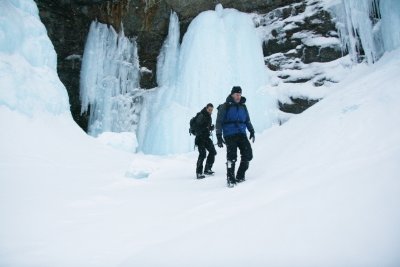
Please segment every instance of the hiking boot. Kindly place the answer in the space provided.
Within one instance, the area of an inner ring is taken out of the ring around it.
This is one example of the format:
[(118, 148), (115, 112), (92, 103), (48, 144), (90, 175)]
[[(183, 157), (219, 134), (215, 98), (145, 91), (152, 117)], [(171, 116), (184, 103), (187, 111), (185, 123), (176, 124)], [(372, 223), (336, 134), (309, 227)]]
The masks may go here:
[(247, 161), (242, 160), (240, 163), (236, 176), (236, 181), (239, 183), (245, 181), (245, 173), (249, 167), (249, 162)]
[(245, 179), (243, 176), (242, 178), (236, 177), (236, 182), (239, 183), (246, 181), (245, 180)]
[(227, 186), (230, 188), (234, 187), (236, 185), (236, 181), (232, 181), (228, 180), (227, 182)]
[(201, 179), (205, 178), (205, 175), (201, 174), (202, 173), (197, 173), (196, 176), (197, 179)]
[(206, 175), (214, 175), (215, 172), (210, 169), (209, 170), (205, 170), (204, 173)]
[(226, 166), (227, 164), (227, 179), (228, 187), (232, 187), (236, 184), (235, 175), (235, 161), (227, 161)]

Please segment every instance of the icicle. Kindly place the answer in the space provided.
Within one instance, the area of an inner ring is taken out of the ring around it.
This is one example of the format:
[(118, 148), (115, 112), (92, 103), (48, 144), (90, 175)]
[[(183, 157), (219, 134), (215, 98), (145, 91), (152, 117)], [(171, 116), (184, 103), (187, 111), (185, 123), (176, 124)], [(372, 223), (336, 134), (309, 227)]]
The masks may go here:
[[(362, 60), (363, 53), (367, 63), (373, 63), (381, 57), (384, 52), (392, 50), (400, 46), (400, 2), (397, 0), (342, 0), (341, 5), (337, 6), (333, 11), (337, 19), (337, 26), (342, 42), (344, 48), (348, 51), (352, 58), (355, 62)], [(373, 18), (373, 14), (380, 14), (380, 17)]]
[(137, 53), (136, 41), (127, 39), (123, 32), (117, 34), (113, 28), (97, 22), (92, 22), (86, 44), (82, 63), (80, 89), (80, 97), (82, 105), (82, 113), (90, 110), (89, 119), (89, 134), (96, 136), (100, 133), (107, 131), (117, 132), (126, 131), (133, 131), (134, 123), (132, 120), (136, 119), (135, 110), (133, 103), (133, 93), (139, 86), (139, 63)]
[(348, 47), (349, 51), (352, 56), (354, 61), (356, 61), (360, 54), (362, 49), (364, 51), (367, 62), (372, 63), (376, 60), (375, 47), (373, 35), (373, 26), (371, 21), (369, 17), (371, 11), (372, 5), (373, 0), (367, 0), (361, 1), (357, 0), (353, 1), (353, 0), (348, 1), (342, 0), (344, 6), (345, 12), (345, 16), (346, 34), (341, 33), (341, 37), (347, 35), (348, 39)]
[(218, 16), (221, 17), (223, 16), (223, 8), (222, 4), (217, 4), (215, 8), (215, 10)]
[(381, 16), (381, 24), (382, 22), (381, 28), (382, 40), (384, 45), (385, 51), (390, 51), (395, 49), (400, 46), (400, 1), (396, 0), (381, 0), (379, 4), (379, 9)]
[(175, 12), (171, 12), (170, 19), (168, 35), (162, 47), (161, 52), (158, 58), (157, 67), (157, 82), (160, 87), (164, 86), (168, 86), (172, 85), (175, 81), (177, 74), (177, 64), (179, 53), (179, 43), (180, 35), (179, 20), (177, 15)]

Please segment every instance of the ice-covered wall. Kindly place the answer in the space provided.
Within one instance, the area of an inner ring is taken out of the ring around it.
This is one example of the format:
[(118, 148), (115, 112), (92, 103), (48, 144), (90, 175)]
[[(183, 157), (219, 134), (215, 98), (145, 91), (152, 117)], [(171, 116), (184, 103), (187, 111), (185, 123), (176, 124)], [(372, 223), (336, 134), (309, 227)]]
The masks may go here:
[(92, 22), (86, 44), (82, 62), (80, 89), (80, 97), (82, 104), (82, 112), (90, 112), (88, 131), (91, 135), (96, 136), (103, 132), (134, 132), (138, 119), (138, 108), (135, 91), (138, 91), (140, 77), (136, 41), (125, 37), (123, 29), (118, 35), (113, 28), (104, 24), (97, 22)]
[[(274, 116), (269, 112), (274, 105), (269, 97), (265, 87), (267, 83), (267, 70), (264, 64), (261, 41), (255, 30), (254, 24), (250, 15), (231, 9), (223, 9), (222, 5), (217, 5), (215, 11), (207, 11), (200, 14), (192, 21), (184, 37), (180, 48), (178, 42), (180, 32), (175, 30), (179, 22), (171, 15), (171, 24), (167, 41), (163, 49), (161, 59), (171, 57), (166, 65), (165, 61), (159, 61), (159, 71), (162, 75), (158, 76), (162, 86), (151, 92), (145, 97), (138, 135), (139, 143), (139, 149), (146, 153), (163, 154), (186, 152), (193, 149), (193, 138), (188, 135), (188, 122), (192, 116), (210, 102), (217, 106), (225, 101), (230, 92), (232, 86), (238, 85), (243, 88), (243, 95), (248, 99), (248, 106), (255, 129), (259, 132), (272, 125)], [(169, 75), (167, 80), (164, 73), (176, 73), (176, 75)], [(176, 60), (178, 64), (170, 64)]]
[(41, 22), (38, 15), (38, 8), (33, 0), (0, 0), (0, 105), (4, 105), (13, 110), (32, 116), (37, 112), (48, 112), (54, 114), (69, 113), (68, 95), (64, 86), (59, 79), (56, 70), (56, 53), (45, 28)]
[(349, 51), (350, 54), (355, 62), (365, 58), (368, 63), (373, 63), (379, 59), (385, 51), (390, 51), (400, 46), (400, 1), (396, 0), (343, 0), (338, 4), (334, 5), (331, 9), (337, 20), (337, 27), (339, 31), (343, 48)]
[(395, 49), (400, 46), (400, 1), (396, 0), (381, 0), (379, 4), (379, 10), (381, 15), (380, 26), (379, 24), (383, 44), (385, 51), (390, 51)]

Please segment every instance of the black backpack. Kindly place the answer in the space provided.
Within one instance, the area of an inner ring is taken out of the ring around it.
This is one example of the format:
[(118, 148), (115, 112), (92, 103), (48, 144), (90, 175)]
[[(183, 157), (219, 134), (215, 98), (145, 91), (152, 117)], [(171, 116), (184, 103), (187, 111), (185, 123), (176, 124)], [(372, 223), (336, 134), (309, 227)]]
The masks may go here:
[(190, 124), (189, 133), (190, 135), (194, 135), (196, 136), (198, 129), (198, 124), (196, 122), (197, 118), (200, 113), (201, 112), (197, 113), (194, 117), (190, 119)]

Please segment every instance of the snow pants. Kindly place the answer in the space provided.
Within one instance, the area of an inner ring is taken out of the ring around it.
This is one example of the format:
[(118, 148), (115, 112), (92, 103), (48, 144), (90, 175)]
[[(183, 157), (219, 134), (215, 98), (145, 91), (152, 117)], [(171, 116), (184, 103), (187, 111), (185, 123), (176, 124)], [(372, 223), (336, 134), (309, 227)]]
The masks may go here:
[(195, 145), (197, 145), (199, 153), (196, 169), (196, 173), (201, 174), (203, 173), (203, 163), (208, 151), (208, 154), (205, 167), (205, 170), (211, 170), (212, 167), (215, 160), (215, 156), (217, 153), (213, 143), (209, 136), (197, 136), (195, 140)]
[[(253, 156), (251, 145), (245, 134), (236, 135), (225, 137), (225, 139), (227, 150), (227, 173), (228, 179), (232, 182), (236, 180), (245, 180), (245, 173), (249, 166), (249, 162), (252, 160)], [(237, 160), (237, 149), (239, 149), (241, 157), (241, 161), (235, 178), (234, 172), (235, 170), (235, 163)]]

